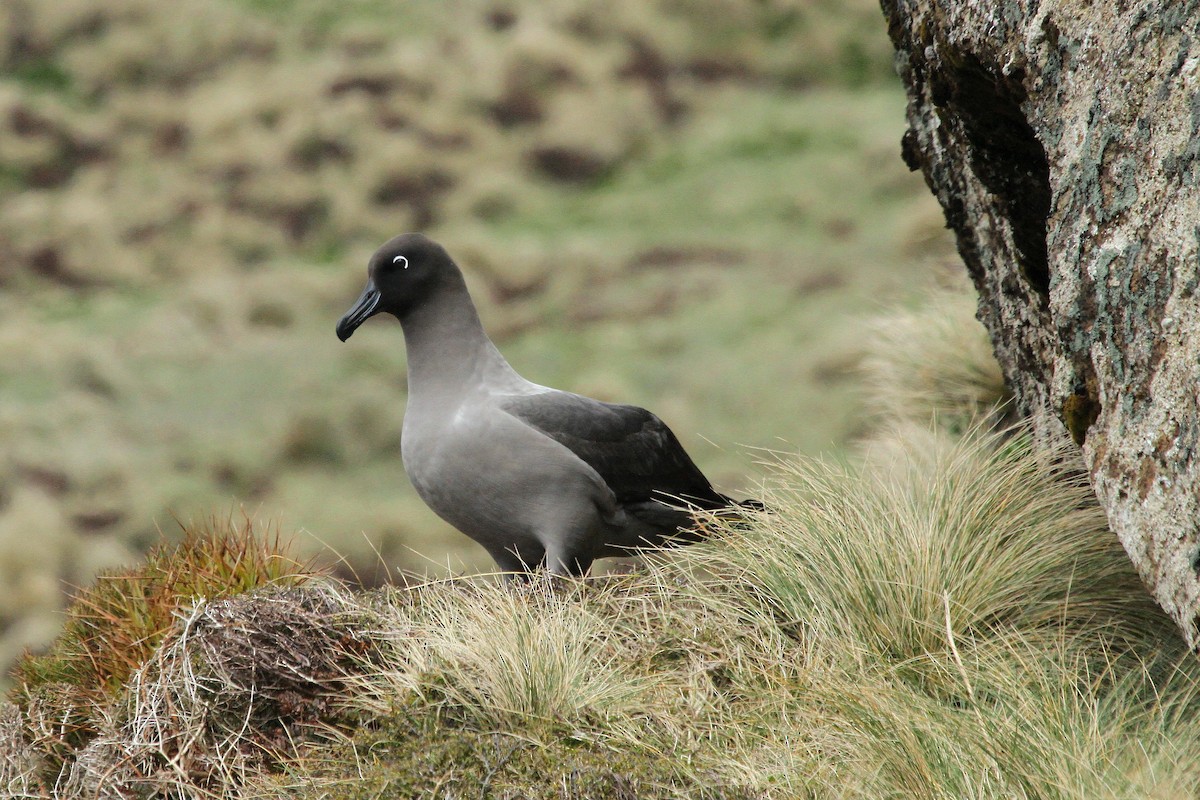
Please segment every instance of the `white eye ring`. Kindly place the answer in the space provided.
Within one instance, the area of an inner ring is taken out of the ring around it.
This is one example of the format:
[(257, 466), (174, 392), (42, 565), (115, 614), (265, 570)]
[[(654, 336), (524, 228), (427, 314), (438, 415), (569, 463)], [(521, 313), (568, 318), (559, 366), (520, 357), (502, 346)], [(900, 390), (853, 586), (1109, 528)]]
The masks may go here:
[(403, 262), (403, 268), (407, 269), (409, 265), (406, 257), (402, 255), (394, 256), (393, 263), (394, 264), (398, 262)]

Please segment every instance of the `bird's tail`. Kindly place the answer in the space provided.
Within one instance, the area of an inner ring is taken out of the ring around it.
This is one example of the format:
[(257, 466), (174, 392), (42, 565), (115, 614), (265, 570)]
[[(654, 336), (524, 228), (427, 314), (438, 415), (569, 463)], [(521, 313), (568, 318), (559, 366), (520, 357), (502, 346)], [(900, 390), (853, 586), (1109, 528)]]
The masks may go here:
[(708, 538), (724, 525), (734, 529), (743, 529), (752, 524), (754, 515), (770, 511), (768, 507), (757, 499), (736, 500), (720, 494), (717, 496), (724, 502), (716, 503), (710, 502), (690, 504), (687, 508), (690, 524), (685, 529), (681, 525), (680, 538), (684, 541), (700, 541)]
[(756, 499), (735, 500), (722, 495), (726, 502), (724, 506), (708, 510), (712, 515), (723, 522), (733, 523), (736, 528), (750, 523), (755, 514), (764, 513), (771, 511), (766, 504)]

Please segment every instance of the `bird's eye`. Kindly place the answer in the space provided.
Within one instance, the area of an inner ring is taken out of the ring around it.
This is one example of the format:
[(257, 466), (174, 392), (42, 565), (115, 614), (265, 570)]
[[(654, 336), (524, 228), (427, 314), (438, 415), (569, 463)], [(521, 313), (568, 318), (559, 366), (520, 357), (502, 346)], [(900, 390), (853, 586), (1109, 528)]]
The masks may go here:
[(403, 268), (406, 269), (408, 268), (408, 259), (402, 255), (398, 255), (393, 258), (393, 264), (400, 263)]

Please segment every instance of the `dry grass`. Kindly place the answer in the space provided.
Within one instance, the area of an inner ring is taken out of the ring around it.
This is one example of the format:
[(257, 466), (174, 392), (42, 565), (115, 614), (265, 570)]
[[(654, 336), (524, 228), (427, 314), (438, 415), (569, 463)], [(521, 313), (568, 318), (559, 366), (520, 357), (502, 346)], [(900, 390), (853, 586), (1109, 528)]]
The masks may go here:
[(1061, 452), (1036, 453), (1022, 437), (976, 429), (960, 440), (941, 432), (895, 434), (877, 447), (890, 454), (855, 467), (782, 460), (764, 496), (771, 510), (702, 544), (649, 560), (640, 571), (576, 583), (515, 586), (485, 579), (441, 581), (357, 597), (328, 586), (246, 594), (197, 604), (179, 617), (153, 656), (103, 705), (96, 736), (65, 751), (58, 788), (37, 790), (29, 760), (46, 758), (36, 744), (37, 707), (9, 711), (4, 733), (13, 744), (0, 776), (12, 786), (35, 786), (32, 796), (81, 797), (102, 786), (163, 796), (375, 797), (512, 793), (557, 800), (584, 789), (600, 798), (899, 797), (1060, 798), (1189, 796), (1200, 788), (1200, 772), (1181, 765), (1200, 740), (1200, 668), (1144, 591), (1084, 485)]
[(131, 679), (160, 653), (163, 643), (181, 615), (198, 602), (232, 596), (265, 586), (292, 586), (306, 581), (312, 572), (289, 556), (276, 528), (261, 530), (248, 516), (236, 521), (232, 515), (187, 526), (184, 540), (176, 546), (163, 545), (152, 551), (144, 564), (132, 570), (100, 575), (94, 586), (79, 592), (68, 609), (66, 627), (48, 652), (38, 655), (26, 653), (15, 668), (13, 698), (30, 720), (31, 743), (44, 756), (46, 774), (54, 774), (80, 750), (98, 738), (108, 723), (109, 705), (124, 692)]
[(821, 715), (807, 735), (828, 742), (803, 768), (833, 769), (836, 789), (816, 792), (818, 796), (1022, 797), (1171, 796), (1183, 786), (1197, 789), (1197, 773), (1172, 773), (1180, 742), (1193, 742), (1200, 728), (1189, 720), (1200, 675), (1193, 657), (1180, 648), (1174, 628), (1144, 591), (1085, 483), (1061, 453), (1034, 453), (1025, 442), (975, 430), (962, 442), (938, 433), (902, 434), (878, 446), (891, 456), (856, 468), (817, 463), (785, 464), (779, 486), (765, 497), (778, 515), (689, 554), (730, 591), (767, 606), (780, 629), (805, 647), (820, 675), (810, 675), (806, 693), (791, 698)]
[[(79, 687), (57, 682), (5, 708), (5, 756), (0, 761), (0, 785), (24, 786), (30, 797), (261, 797), (266, 776), (278, 770), (282, 758), (296, 758), (305, 742), (333, 735), (332, 725), (349, 723), (346, 676), (371, 659), (378, 635), (372, 612), (338, 588), (314, 584), (305, 589), (273, 589), (221, 599), (198, 598), (177, 615), (176, 623), (154, 652), (117, 691), (103, 699), (80, 693)], [(47, 741), (60, 723), (49, 706), (55, 696), (86, 703), (90, 732), (47, 754)]]
[[(315, 0), (248, 5), (193, 0), (186, 13), (150, 0), (17, 2), (2, 6), (0, 102), (0, 286), (0, 373), (9, 391), (0, 412), (0, 568), (5, 576), (0, 616), (55, 606), (59, 577), (80, 581), (154, 536), (154, 515), (237, 495), (375, 536), (389, 564), (433, 525), (396, 492), (400, 374), (394, 336), (333, 353), (330, 325), (359, 287), (364, 254), (399, 228), (419, 226), (460, 245), (483, 306), (517, 363), (540, 380), (654, 406), (679, 430), (744, 442), (745, 398), (753, 395), (762, 433), (827, 447), (803, 429), (812, 418), (853, 430), (849, 317), (945, 250), (940, 214), (895, 156), (901, 103), (886, 83), (891, 58), (874, 4), (618, 3), (413, 4), (403, 19), (388, 4), (364, 3), (342, 16)], [(854, 465), (782, 458), (765, 492), (772, 513), (629, 574), (556, 587), (456, 580), (356, 596), (333, 584), (253, 590), (294, 573), (240, 527), (205, 550), (168, 551), (85, 594), (55, 647), (24, 665), (15, 703), (0, 708), (0, 795), (31, 798), (202, 797), (856, 798), (1171, 798), (1197, 795), (1197, 666), (1146, 596), (1069, 459), (981, 429), (1003, 389), (965, 299), (882, 323), (870, 367), (891, 433), (876, 437)], [(712, 386), (715, 353), (739, 380)]]
[[(1126, 560), (1068, 447), (1049, 453), (1034, 452), (1021, 438), (1010, 443), (973, 433), (965, 446), (935, 434), (907, 431), (899, 438), (877, 444), (876, 458), (885, 465), (859, 468), (801, 461), (783, 466), (769, 504), (783, 503), (790, 511), (785, 518), (755, 529), (754, 534), (724, 539), (720, 554), (741, 579), (767, 596), (782, 620), (819, 619), (820, 635), (855, 644), (866, 657), (911, 660), (946, 649), (945, 616), (954, 618), (954, 635), (963, 643), (998, 627), (1035, 631), (1046, 625), (1099, 630), (1112, 637), (1117, 621), (1130, 626), (1119, 634), (1140, 637), (1146, 618), (1161, 619)], [(980, 459), (979, 448), (998, 451), (994, 457)], [(1043, 547), (1050, 540), (1062, 546)]]
[(864, 382), (873, 412), (883, 420), (923, 424), (931, 417), (948, 430), (960, 433), (982, 417), (990, 415), (993, 423), (1015, 422), (1010, 396), (985, 328), (976, 320), (977, 297), (963, 276), (948, 286), (934, 287), (918, 307), (884, 314), (870, 324), (863, 362)]
[[(580, 587), (557, 593), (549, 585), (536, 584), (519, 591), (493, 582), (428, 587), (417, 605), (400, 604), (389, 607), (388, 628), (396, 635), (395, 652), (403, 657), (403, 669), (395, 671), (383, 688), (385, 698), (428, 685), (430, 674), (439, 674), (436, 692), (450, 705), (483, 713), (475, 723), (484, 727), (526, 719), (563, 720), (619, 715), (635, 706), (644, 690), (645, 676), (629, 674), (619, 656), (623, 631), (613, 627), (611, 616), (585, 602), (570, 602), (586, 594)], [(452, 600), (441, 597), (448, 589)]]
[(345, 677), (356, 659), (369, 659), (374, 616), (340, 590), (318, 586), (305, 590), (284, 590), (198, 603), (179, 621), (174, 634), (128, 684), (124, 702), (112, 705), (97, 736), (78, 752), (59, 782), (62, 796), (260, 797), (265, 775), (277, 770), (281, 758), (295, 758), (305, 741), (330, 735), (333, 724), (344, 723)]
[[(359, 286), (368, 252), (399, 230), (418, 227), (445, 241), (467, 269), (489, 328), (531, 379), (653, 408), (666, 417), (712, 477), (734, 492), (746, 481), (746, 459), (704, 440), (758, 445), (781, 436), (811, 452), (842, 444), (857, 425), (852, 383), (839, 366), (855, 333), (838, 323), (922, 270), (937, 205), (895, 155), (904, 106), (877, 4), (621, 1), (348, 3), (187, 0), (179, 7), (147, 0), (12, 0), (0, 11), (0, 235), (0, 437), (0, 582), (13, 590), (0, 599), (0, 664), (52, 640), (65, 596), (61, 590), (144, 552), (173, 512), (188, 516), (237, 500), (314, 534), (299, 544), (307, 553), (337, 550), (357, 574), (390, 577), (377, 563), (440, 574), (486, 565), (486, 555), (428, 513), (396, 469), (404, 367), (397, 331), (384, 329), (342, 348), (329, 330)], [(760, 411), (750, 419), (737, 412), (752, 395)], [(822, 426), (795, 426), (794, 417), (823, 419)], [(47, 543), (35, 552), (21, 546), (28, 536)], [(739, 375), (713, 387), (710, 374)]]

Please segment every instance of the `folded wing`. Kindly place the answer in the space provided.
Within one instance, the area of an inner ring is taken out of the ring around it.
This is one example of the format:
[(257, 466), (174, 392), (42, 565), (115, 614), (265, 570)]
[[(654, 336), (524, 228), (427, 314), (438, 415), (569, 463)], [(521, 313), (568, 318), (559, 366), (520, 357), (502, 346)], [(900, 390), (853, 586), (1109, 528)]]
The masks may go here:
[(566, 447), (596, 471), (612, 490), (620, 503), (627, 505), (655, 500), (672, 505), (687, 505), (710, 510), (729, 506), (734, 502), (716, 491), (688, 455), (670, 429), (654, 414), (640, 407), (605, 403), (579, 395), (552, 389), (537, 394), (513, 396), (499, 404), (504, 411)]

